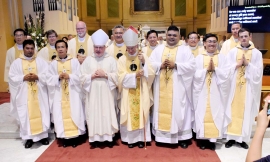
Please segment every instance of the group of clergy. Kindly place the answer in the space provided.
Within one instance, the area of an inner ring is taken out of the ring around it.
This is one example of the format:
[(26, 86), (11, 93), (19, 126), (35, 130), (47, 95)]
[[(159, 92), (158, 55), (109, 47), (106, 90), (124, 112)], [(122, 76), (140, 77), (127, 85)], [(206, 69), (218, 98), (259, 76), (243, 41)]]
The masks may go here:
[(57, 33), (53, 30), (46, 31), (48, 45), (35, 54), (35, 43), (31, 40), (24, 40), (25, 33), (21, 28), (14, 31), (16, 44), (8, 51), (5, 69), (5, 78), (8, 83), (11, 96), (11, 113), (17, 120), (20, 127), (20, 137), (26, 141), (25, 148), (30, 148), (34, 142), (39, 141), (43, 144), (49, 144), (48, 137), (49, 123), (53, 121), (56, 136), (62, 143), (63, 147), (70, 145), (75, 148), (78, 144), (78, 138), (87, 131), (91, 147), (98, 147), (99, 142), (106, 142), (110, 148), (115, 144), (114, 136), (119, 130), (122, 142), (127, 143), (129, 148), (137, 146), (141, 148), (145, 147), (147, 142), (151, 142), (151, 131), (158, 146), (162, 143), (176, 144), (185, 149), (191, 144), (192, 130), (195, 132), (198, 146), (203, 150), (207, 148), (215, 150), (215, 142), (219, 139), (225, 138), (229, 141), (224, 145), (228, 148), (237, 143), (247, 150), (250, 137), (252, 124), (259, 109), (263, 66), (262, 61), (262, 55), (250, 40), (250, 33), (248, 29), (242, 28), (240, 23), (233, 23), (232, 28), (232, 37), (223, 44), (221, 52), (217, 51), (218, 39), (215, 34), (206, 34), (203, 39), (203, 46), (198, 46), (199, 36), (194, 32), (188, 33), (188, 45), (183, 45), (180, 39), (179, 29), (173, 25), (168, 28), (166, 35), (166, 41), (159, 41), (157, 31), (151, 30), (147, 33), (144, 47), (137, 46), (142, 44), (138, 37), (138, 31), (132, 27), (125, 29), (122, 25), (118, 25), (113, 28), (114, 41), (110, 42), (108, 36), (101, 28), (91, 35), (86, 34), (87, 28), (85, 22), (79, 21), (76, 25), (77, 36), (67, 43), (62, 40), (57, 40)]

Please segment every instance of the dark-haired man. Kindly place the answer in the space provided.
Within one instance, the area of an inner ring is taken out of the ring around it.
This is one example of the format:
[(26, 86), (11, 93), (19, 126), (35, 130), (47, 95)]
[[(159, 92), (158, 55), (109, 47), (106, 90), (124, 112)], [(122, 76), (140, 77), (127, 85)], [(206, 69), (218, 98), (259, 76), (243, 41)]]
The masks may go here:
[(187, 40), (188, 38), (188, 45), (192, 52), (195, 58), (198, 54), (199, 54), (204, 50), (204, 46), (200, 46), (198, 45), (199, 41), (200, 38), (196, 32), (190, 32), (188, 35)]
[(223, 125), (224, 111), (226, 107), (227, 99), (229, 92), (230, 79), (230, 75), (229, 65), (226, 60), (226, 56), (222, 54), (217, 50), (218, 46), (218, 39), (216, 35), (209, 33), (205, 35), (203, 40), (205, 49), (196, 57), (196, 72), (194, 76), (193, 83), (193, 103), (195, 115), (195, 128), (197, 143), (200, 149), (210, 148), (211, 150), (215, 150), (215, 144), (216, 140), (222, 138), (223, 134)]
[(253, 44), (250, 43), (250, 33), (248, 29), (243, 28), (239, 30), (238, 35), (240, 43), (227, 54), (228, 61), (231, 67), (231, 84), (228, 105), (225, 112), (225, 117), (224, 126), (226, 127), (225, 132), (228, 141), (225, 146), (227, 149), (237, 142), (245, 149), (248, 149), (248, 145), (245, 143), (249, 142), (252, 128), (252, 124), (255, 118), (258, 113), (260, 102), (261, 89), (262, 83), (263, 67), (262, 54), (259, 50), (255, 48)]
[(152, 129), (155, 136), (156, 142), (176, 144), (179, 143), (182, 148), (187, 148), (190, 142), (189, 139), (193, 138), (192, 137), (191, 124), (192, 121), (191, 116), (191, 86), (193, 77), (195, 70), (195, 62), (194, 57), (189, 48), (189, 47), (183, 45), (179, 45), (179, 41), (180, 37), (179, 30), (176, 26), (169, 26), (166, 36), (166, 45), (160, 45), (151, 53), (150, 60), (153, 67), (156, 75), (153, 88), (154, 94), (153, 128)]
[(26, 32), (22, 29), (19, 28), (15, 30), (13, 34), (14, 34), (14, 40), (15, 42), (14, 46), (9, 49), (8, 50), (6, 53), (6, 57), (4, 73), (4, 81), (7, 82), (8, 82), (9, 69), (13, 61), (19, 57), (23, 52), (23, 42), (26, 38)]
[(25, 40), (23, 43), (23, 52), (11, 65), (9, 73), (9, 84), (11, 96), (11, 113), (17, 120), (20, 125), (20, 136), (24, 141), (26, 139), (25, 148), (30, 148), (33, 144), (33, 142), (40, 141), (44, 145), (49, 145), (48, 136), (48, 130), (50, 126), (50, 122), (49, 107), (47, 90), (46, 81), (46, 74), (48, 67), (48, 63), (42, 59), (35, 56), (35, 45), (33, 40)]
[(147, 32), (146, 38), (148, 42), (146, 46), (142, 48), (143, 53), (145, 53), (149, 58), (151, 54), (154, 49), (159, 45), (157, 41), (158, 41), (158, 35), (157, 31), (153, 30), (151, 30)]
[(50, 62), (53, 60), (54, 56), (58, 55), (57, 54), (55, 48), (55, 43), (57, 40), (58, 35), (57, 34), (54, 30), (47, 30), (45, 34), (48, 40), (48, 44), (39, 51), (37, 56), (42, 58), (49, 63)]
[(85, 134), (85, 128), (84, 121), (85, 123), (84, 110), (82, 104), (80, 82), (79, 78), (80, 72), (80, 65), (77, 59), (67, 54), (68, 46), (66, 42), (62, 40), (57, 40), (55, 45), (58, 55), (55, 60), (50, 63), (49, 70), (47, 74), (47, 82), (51, 112), (53, 115), (56, 135), (58, 139), (59, 138), (63, 139), (63, 147), (70, 145), (75, 148), (78, 144), (77, 136)]
[(117, 60), (126, 52), (126, 46), (122, 37), (123, 33), (124, 35), (125, 28), (121, 25), (116, 25), (113, 29), (114, 42), (108, 47), (107, 46), (106, 52), (108, 53), (112, 56)]

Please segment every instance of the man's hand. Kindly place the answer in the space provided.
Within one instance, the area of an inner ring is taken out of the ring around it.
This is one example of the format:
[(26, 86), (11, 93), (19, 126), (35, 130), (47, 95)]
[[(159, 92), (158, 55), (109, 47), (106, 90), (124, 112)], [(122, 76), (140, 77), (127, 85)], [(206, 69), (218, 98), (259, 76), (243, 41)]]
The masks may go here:
[(242, 58), (244, 66), (248, 66), (249, 63), (245, 57), (244, 53)]
[(169, 67), (169, 69), (174, 69), (175, 67), (175, 62), (171, 61), (167, 59), (166, 58), (165, 63), (166, 67)]
[(269, 124), (270, 118), (270, 116), (267, 117), (268, 105), (269, 103), (267, 102), (270, 102), (270, 95), (269, 95), (264, 99), (265, 103), (263, 109), (260, 111), (257, 117), (257, 129), (259, 129), (263, 130), (263, 132), (265, 131)]
[(212, 63), (210, 59), (207, 69), (208, 72), (212, 71)]
[(242, 59), (238, 61), (235, 69), (237, 69), (242, 66), (243, 66), (243, 57)]
[(82, 64), (86, 57), (86, 56), (79, 54), (77, 54), (77, 58), (80, 63), (81, 64)]
[(60, 80), (65, 79), (69, 79), (69, 75), (66, 73), (62, 73), (59, 75), (59, 79), (62, 79)]
[(24, 76), (23, 81), (30, 81), (31, 77), (30, 74), (28, 74)]
[(106, 78), (106, 74), (105, 76), (106, 73), (101, 69), (98, 69), (95, 73), (99, 78)]
[(139, 69), (136, 73), (136, 77), (140, 77), (144, 75), (144, 70), (142, 68), (140, 71)]
[(166, 69), (167, 67), (165, 61), (161, 64), (160, 70), (161, 69)]
[(34, 81), (38, 80), (38, 76), (36, 74), (30, 73), (30, 81)]
[(212, 57), (210, 61), (211, 63), (211, 70), (214, 71), (215, 71), (215, 67)]
[(144, 65), (145, 61), (144, 57), (142, 53), (140, 53), (138, 54), (138, 58)]

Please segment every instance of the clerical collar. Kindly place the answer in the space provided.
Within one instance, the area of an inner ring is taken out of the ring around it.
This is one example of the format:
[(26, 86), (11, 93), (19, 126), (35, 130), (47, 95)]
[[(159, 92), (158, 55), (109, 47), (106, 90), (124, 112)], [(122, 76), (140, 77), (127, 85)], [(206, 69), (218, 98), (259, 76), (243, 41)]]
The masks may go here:
[(242, 46), (242, 43), (241, 45), (242, 49), (247, 49), (252, 45), (250, 44), (247, 46), (246, 47)]
[(212, 56), (216, 53), (215, 52), (211, 53), (210, 53), (206, 51), (207, 55)]
[(150, 46), (149, 44), (149, 46), (153, 51), (157, 46), (158, 45), (154, 46)]
[(167, 44), (166, 43), (166, 47), (171, 48), (179, 47), (178, 46), (178, 42), (176, 45), (172, 46), (171, 46)]
[(20, 45), (16, 43), (16, 45), (19, 50), (23, 50), (23, 45), (22, 44)]
[(124, 42), (119, 44), (115, 42), (116, 46), (118, 47), (122, 47), (124, 44)]
[(193, 47), (191, 46), (189, 46), (191, 50), (195, 50), (198, 46), (198, 43), (197, 45)]
[(128, 53), (128, 54), (130, 57), (134, 57), (137, 56), (137, 50), (136, 53), (132, 55)]
[(51, 49), (55, 49), (55, 46), (53, 45), (54, 46), (50, 45)]
[(234, 38), (234, 41), (237, 42), (240, 40)]
[(32, 57), (28, 57), (24, 55), (25, 60), (32, 60), (34, 55)]
[(58, 58), (62, 61), (66, 61), (66, 60), (68, 56), (67, 54), (65, 58), (60, 58), (60, 57)]
[(78, 36), (78, 37), (79, 42), (84, 42), (86, 36), (82, 37), (82, 38)]

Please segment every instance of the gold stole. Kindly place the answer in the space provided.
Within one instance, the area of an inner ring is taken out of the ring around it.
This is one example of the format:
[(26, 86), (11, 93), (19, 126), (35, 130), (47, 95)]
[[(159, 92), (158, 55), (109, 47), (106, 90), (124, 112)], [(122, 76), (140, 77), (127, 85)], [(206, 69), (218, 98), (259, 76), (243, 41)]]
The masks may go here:
[[(206, 110), (204, 118), (204, 137), (207, 138), (215, 138), (219, 136), (219, 131), (216, 126), (214, 122), (211, 110), (210, 99), (210, 87), (212, 79), (212, 72), (207, 72), (206, 79), (205, 81), (208, 83), (206, 83), (207, 87), (207, 97)], [(216, 51), (212, 57), (207, 54), (206, 53), (205, 49), (203, 53), (204, 59), (204, 68), (206, 68), (207, 70), (211, 57), (213, 60), (214, 66), (217, 67), (218, 65), (218, 51)]]
[(52, 49), (49, 43), (47, 45), (49, 56), (49, 60), (51, 60), (52, 56), (54, 55), (58, 56), (57, 55), (56, 53), (57, 53), (55, 49)]
[[(228, 134), (240, 136), (242, 134), (242, 130), (244, 115), (245, 108), (246, 92), (246, 79), (244, 78), (245, 72), (245, 66), (243, 66), (239, 68), (238, 67), (237, 71), (235, 92), (231, 107), (231, 115), (232, 121), (228, 126)], [(242, 55), (244, 54), (248, 62), (250, 62), (252, 55), (252, 48), (253, 50), (254, 46), (252, 46), (246, 51), (241, 48), (240, 45), (237, 45), (238, 50), (237, 53), (237, 62), (242, 59)]]
[(230, 45), (230, 49), (231, 49), (235, 47), (239, 44), (239, 41), (237, 42), (236, 43), (233, 36), (231, 36), (230, 41), (231, 42)]
[(114, 44), (114, 56), (117, 61), (120, 57), (118, 59), (117, 56), (118, 53), (122, 53), (124, 55), (126, 51), (126, 45), (124, 44), (123, 46), (119, 47), (117, 46), (115, 42), (114, 42), (113, 46)]
[[(78, 136), (78, 128), (73, 121), (71, 117), (71, 110), (69, 96), (69, 85), (68, 80), (62, 79), (61, 82), (62, 98), (61, 102), (62, 108), (62, 114), (64, 130), (64, 133), (66, 137), (71, 137)], [(71, 57), (69, 56), (65, 62), (60, 61), (62, 60), (57, 59), (58, 63), (58, 74), (64, 73), (71, 74)]]
[(87, 44), (89, 37), (89, 36), (87, 33), (85, 36), (84, 42), (79, 42), (79, 40), (78, 36), (75, 38), (76, 42), (76, 52), (75, 50), (77, 56), (77, 54), (79, 49), (81, 49), (81, 48), (85, 50), (85, 55), (89, 54), (86, 52), (88, 52), (87, 49)]
[[(170, 131), (171, 126), (172, 112), (173, 91), (173, 69), (162, 69), (160, 72), (160, 81), (159, 102), (158, 121), (158, 130), (163, 131)], [(177, 46), (172, 48), (168, 47), (165, 47), (163, 53), (162, 58), (162, 62), (164, 62), (166, 58), (167, 59), (168, 59), (175, 62), (176, 55), (178, 47), (179, 46)]]
[(147, 55), (149, 58), (153, 50), (150, 48), (150, 45), (147, 45)]
[[(37, 82), (31, 82), (27, 81), (28, 91), (27, 93), (28, 97), (28, 103), (27, 101), (28, 110), (29, 120), (31, 135), (35, 135), (39, 134), (43, 132), (42, 119), (39, 103), (38, 96), (38, 89)], [(22, 58), (23, 74), (26, 75), (30, 73), (36, 74), (37, 76), (37, 69), (35, 57), (34, 55), (32, 60), (25, 60), (23, 56), (21, 54), (20, 58)]]
[(13, 46), (15, 49), (15, 59), (19, 58), (20, 56), (23, 52), (23, 50), (19, 50), (16, 44), (16, 42), (14, 46)]
[[(136, 84), (136, 88), (135, 89), (131, 88), (129, 88), (129, 92), (128, 97), (130, 109), (129, 115), (130, 115), (131, 126), (132, 130), (136, 130), (139, 129), (140, 123), (140, 86), (140, 78), (137, 78)], [(126, 52), (126, 66), (128, 73), (136, 73), (139, 69), (140, 71), (140, 62), (137, 56), (129, 56)], [(137, 67), (136, 71), (132, 71), (130, 70), (130, 66), (132, 63), (137, 65)]]
[(194, 56), (195, 58), (199, 53), (199, 47), (197, 45), (197, 48), (193, 50), (193, 49), (190, 48), (192, 52), (192, 53)]

